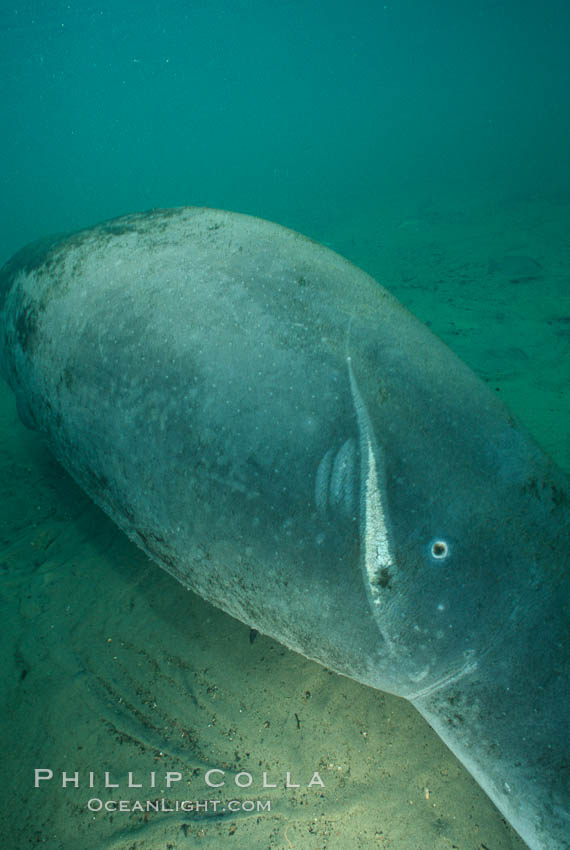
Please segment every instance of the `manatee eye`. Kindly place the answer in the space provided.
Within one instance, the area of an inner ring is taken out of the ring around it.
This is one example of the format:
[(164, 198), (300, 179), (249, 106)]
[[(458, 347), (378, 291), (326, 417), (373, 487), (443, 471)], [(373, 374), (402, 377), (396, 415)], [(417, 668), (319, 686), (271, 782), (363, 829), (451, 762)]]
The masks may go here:
[(444, 559), (448, 556), (449, 552), (449, 547), (446, 541), (438, 539), (432, 542), (431, 547), (431, 554), (433, 558), (440, 560)]

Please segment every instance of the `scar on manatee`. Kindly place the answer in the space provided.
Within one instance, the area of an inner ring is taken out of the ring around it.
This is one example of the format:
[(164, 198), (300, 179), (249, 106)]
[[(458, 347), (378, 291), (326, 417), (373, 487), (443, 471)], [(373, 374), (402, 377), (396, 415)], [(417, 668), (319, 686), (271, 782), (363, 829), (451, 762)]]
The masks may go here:
[(443, 558), (447, 553), (448, 549), (447, 544), (443, 541), (435, 541), (432, 546), (432, 555), (437, 558)]

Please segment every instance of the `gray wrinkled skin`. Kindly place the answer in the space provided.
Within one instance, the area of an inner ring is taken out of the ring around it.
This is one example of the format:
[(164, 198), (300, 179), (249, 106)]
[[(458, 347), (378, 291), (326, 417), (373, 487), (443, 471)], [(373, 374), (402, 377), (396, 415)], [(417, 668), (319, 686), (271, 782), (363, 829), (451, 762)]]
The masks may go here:
[(25, 248), (0, 273), (0, 367), (15, 393), (22, 420), (42, 433), (65, 468), (138, 546), (185, 585), (244, 622), (344, 675), (411, 700), (475, 777), (531, 848), (564, 848), (569, 834), (567, 778), (568, 626), (568, 482), (516, 423), (496, 396), (434, 336), (375, 281), (335, 253), (295, 233), (262, 220), (215, 210), (188, 208), (129, 216), (68, 237)]

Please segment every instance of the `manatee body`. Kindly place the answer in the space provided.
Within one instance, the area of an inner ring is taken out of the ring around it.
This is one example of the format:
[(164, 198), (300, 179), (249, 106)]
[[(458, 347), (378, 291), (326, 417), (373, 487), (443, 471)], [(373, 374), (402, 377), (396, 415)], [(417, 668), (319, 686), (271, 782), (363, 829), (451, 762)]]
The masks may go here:
[(230, 212), (187, 208), (128, 216), (62, 239), (32, 245), (15, 256), (0, 273), (0, 367), (15, 393), (22, 420), (42, 433), (64, 467), (136, 544), (180, 582), (250, 626), (338, 672), (411, 700), (465, 765), (531, 848), (564, 848), (568, 835), (568, 642), (567, 625), (569, 535), (567, 481), (516, 423), (501, 402), (471, 371), (373, 279), (330, 250), (278, 225)]

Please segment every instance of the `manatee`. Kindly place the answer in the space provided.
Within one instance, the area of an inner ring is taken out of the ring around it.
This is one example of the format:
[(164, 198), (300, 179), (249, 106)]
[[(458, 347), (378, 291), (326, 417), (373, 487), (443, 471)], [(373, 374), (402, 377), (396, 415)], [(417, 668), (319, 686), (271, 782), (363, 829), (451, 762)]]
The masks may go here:
[(22, 421), (41, 432), (54, 454), (85, 491), (144, 552), (186, 586), (251, 627), (339, 673), (410, 700), (462, 762), (532, 849), (568, 847), (568, 631), (569, 490), (567, 478), (543, 453), (490, 389), (376, 281), (331, 250), (277, 224), (234, 213), (200, 208), (183, 208), (132, 215), (25, 248), (2, 268), (0, 284), (0, 370), (14, 391)]

